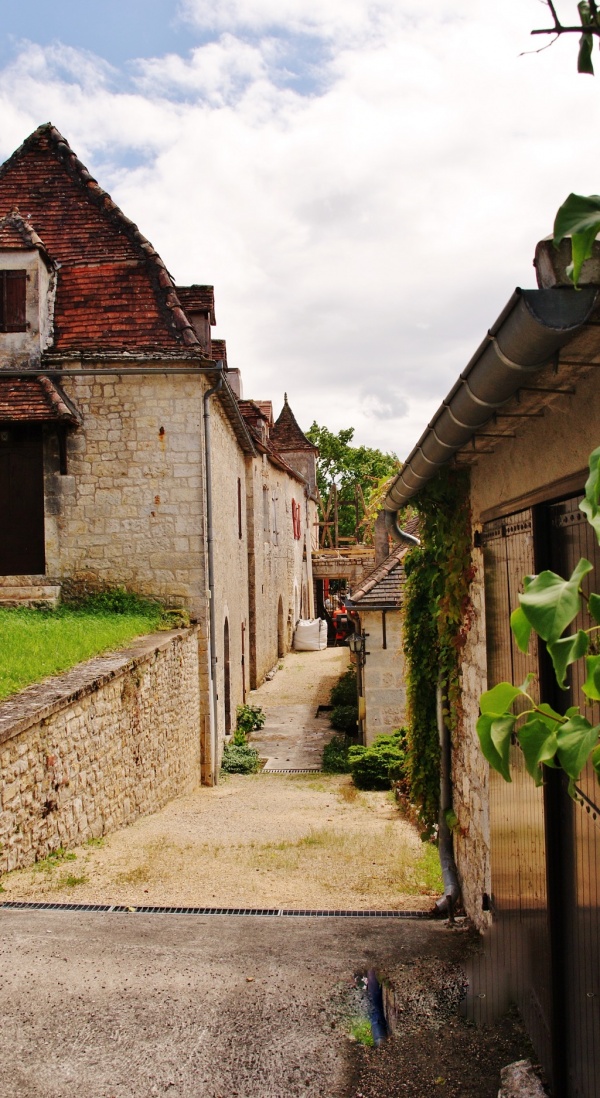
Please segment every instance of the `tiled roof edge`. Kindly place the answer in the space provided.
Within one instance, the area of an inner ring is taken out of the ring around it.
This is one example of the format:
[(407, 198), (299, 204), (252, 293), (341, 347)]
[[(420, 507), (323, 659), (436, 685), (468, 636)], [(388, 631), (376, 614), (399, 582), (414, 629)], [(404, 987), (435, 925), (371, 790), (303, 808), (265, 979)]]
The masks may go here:
[(176, 333), (186, 347), (202, 353), (202, 348), (191, 323), (185, 314), (176, 293), (174, 282), (161, 258), (153, 246), (141, 232), (135, 223), (125, 215), (107, 192), (102, 188), (73, 151), (68, 142), (52, 123), (48, 122), (37, 128), (0, 168), (0, 179), (23, 154), (36, 144), (43, 135), (47, 135), (57, 156), (73, 177), (81, 184), (89, 198), (102, 210), (117, 223), (139, 250), (151, 268), (165, 308), (168, 312)]

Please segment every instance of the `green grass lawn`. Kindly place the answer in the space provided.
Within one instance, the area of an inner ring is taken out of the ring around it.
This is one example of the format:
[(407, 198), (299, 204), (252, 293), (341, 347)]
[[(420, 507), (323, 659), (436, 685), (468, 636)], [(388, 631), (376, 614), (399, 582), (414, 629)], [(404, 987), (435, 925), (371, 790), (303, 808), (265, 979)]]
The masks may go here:
[(0, 700), (31, 684), (64, 671), (94, 656), (125, 646), (135, 637), (156, 630), (161, 618), (161, 607), (147, 602), (122, 612), (111, 612), (103, 608), (91, 607), (73, 608), (61, 607), (53, 611), (29, 609), (0, 609)]

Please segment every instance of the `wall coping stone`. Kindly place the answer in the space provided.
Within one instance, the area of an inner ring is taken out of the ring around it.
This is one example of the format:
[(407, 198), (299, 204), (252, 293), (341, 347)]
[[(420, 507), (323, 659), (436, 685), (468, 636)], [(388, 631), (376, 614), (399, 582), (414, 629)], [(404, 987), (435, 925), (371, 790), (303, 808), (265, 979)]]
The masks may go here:
[(198, 631), (198, 625), (145, 635), (139, 638), (128, 648), (94, 658), (79, 664), (62, 674), (32, 685), (0, 702), (0, 746), (38, 722), (47, 720), (58, 711), (94, 692), (101, 686), (133, 670), (165, 650), (179, 637), (184, 637)]

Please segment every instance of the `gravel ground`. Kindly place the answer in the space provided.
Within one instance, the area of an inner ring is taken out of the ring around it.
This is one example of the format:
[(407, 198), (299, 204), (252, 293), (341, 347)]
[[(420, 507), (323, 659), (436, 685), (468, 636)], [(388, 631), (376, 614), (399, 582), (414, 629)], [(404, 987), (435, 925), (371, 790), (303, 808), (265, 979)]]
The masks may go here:
[[(4, 877), (4, 899), (105, 904), (382, 910), (429, 910), (440, 887), (433, 848), (425, 849), (412, 825), (403, 819), (388, 792), (357, 792), (348, 775), (298, 774), (270, 774), (265, 771), (256, 775), (226, 777), (220, 784), (174, 800), (160, 811), (106, 837), (70, 852), (67, 860), (54, 859)], [(348, 665), (346, 649), (330, 649), (317, 653), (290, 653), (273, 680), (251, 694), (251, 701), (264, 707), (268, 722), (255, 741), (263, 753), (281, 752), (282, 765), (315, 765), (315, 740), (332, 738), (327, 720), (314, 721), (317, 705), (328, 702), (331, 687)]]
[(382, 909), (426, 910), (432, 906), (431, 866), (423, 862), (424, 848), (412, 826), (404, 820), (386, 793), (357, 793), (348, 776), (258, 774), (254, 776), (232, 776), (215, 789), (204, 788), (171, 802), (163, 810), (105, 838), (100, 845), (84, 846), (72, 852), (76, 857), (56, 864), (42, 861), (37, 867), (12, 873), (4, 878), (4, 899), (138, 905)]

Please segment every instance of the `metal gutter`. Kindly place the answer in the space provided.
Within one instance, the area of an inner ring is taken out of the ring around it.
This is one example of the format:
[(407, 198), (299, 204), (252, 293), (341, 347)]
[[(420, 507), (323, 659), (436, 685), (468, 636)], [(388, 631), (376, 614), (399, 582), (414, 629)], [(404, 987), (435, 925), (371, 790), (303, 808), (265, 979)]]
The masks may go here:
[(590, 286), (578, 291), (571, 287), (556, 287), (543, 290), (524, 290), (517, 288), (496, 321), (445, 399), (389, 489), (383, 506), (392, 516), (429, 481), (441, 467), (479, 431), (537, 372), (548, 364), (589, 319), (597, 300), (598, 289)]

